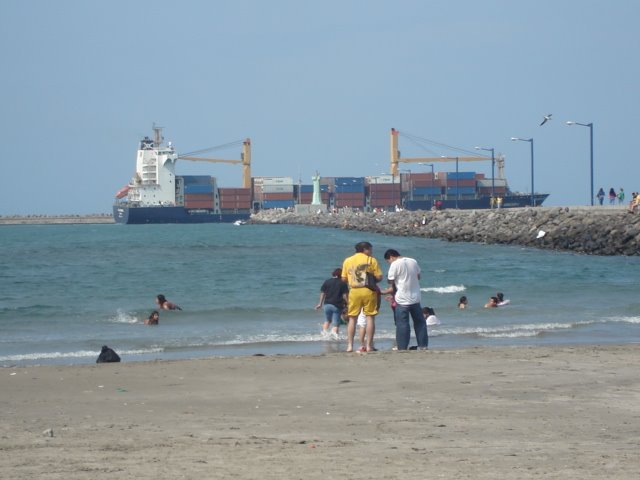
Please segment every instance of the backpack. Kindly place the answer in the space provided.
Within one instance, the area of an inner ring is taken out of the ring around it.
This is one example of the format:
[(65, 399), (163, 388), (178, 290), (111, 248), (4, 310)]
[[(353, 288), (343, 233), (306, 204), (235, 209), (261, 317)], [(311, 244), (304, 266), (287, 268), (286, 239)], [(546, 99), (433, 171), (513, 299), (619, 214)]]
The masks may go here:
[(102, 346), (101, 352), (97, 358), (96, 363), (107, 363), (120, 362), (121, 360), (118, 354), (114, 350), (109, 347), (105, 345), (106, 346)]

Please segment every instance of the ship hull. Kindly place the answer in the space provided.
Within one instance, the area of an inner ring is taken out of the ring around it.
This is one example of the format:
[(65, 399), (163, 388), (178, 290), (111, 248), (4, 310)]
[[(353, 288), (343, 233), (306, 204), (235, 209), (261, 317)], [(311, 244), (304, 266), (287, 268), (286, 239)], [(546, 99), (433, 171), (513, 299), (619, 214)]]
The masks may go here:
[(223, 223), (231, 223), (241, 220), (241, 221), (249, 219), (251, 213), (216, 213), (212, 210), (200, 209), (188, 209), (179, 206), (173, 207), (134, 207), (118, 205), (114, 205), (113, 210), (114, 219), (116, 223), (125, 224), (167, 224), (171, 223), (180, 224)]
[[(453, 199), (441, 200), (440, 209), (491, 209), (491, 197), (482, 197), (473, 199)], [(531, 195), (507, 195), (502, 198), (501, 208), (514, 208), (531, 206)], [(407, 200), (404, 207), (408, 210), (430, 210), (433, 204), (433, 200)], [(549, 194), (534, 194), (534, 200), (535, 206), (541, 206)]]

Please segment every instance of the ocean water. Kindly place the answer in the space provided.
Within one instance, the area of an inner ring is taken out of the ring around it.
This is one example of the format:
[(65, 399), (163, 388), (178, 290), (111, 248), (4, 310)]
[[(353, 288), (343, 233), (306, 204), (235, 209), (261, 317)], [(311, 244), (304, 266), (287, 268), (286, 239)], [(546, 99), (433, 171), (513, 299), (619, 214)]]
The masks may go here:
[[(322, 229), (302, 226), (209, 224), (205, 225), (25, 225), (0, 227), (0, 365), (94, 363), (102, 345), (113, 347), (125, 361), (190, 358), (233, 355), (315, 354), (345, 350), (344, 326), (339, 341), (324, 340), (320, 334), (323, 315), (314, 309), (322, 282), (354, 251), (353, 244), (366, 239), (374, 244), (374, 253), (386, 274), (383, 252), (390, 247), (418, 260), (422, 269), (422, 304), (434, 307), (442, 324), (430, 329), (430, 349), (445, 349), (484, 346), (633, 343), (640, 341), (640, 303), (637, 292), (640, 275), (640, 258), (588, 256), (513, 247), (448, 242), (418, 238), (394, 237), (335, 229)], [(376, 324), (376, 347), (390, 350), (395, 333), (391, 310), (384, 300)], [(159, 292), (182, 307), (184, 311), (161, 312), (159, 327), (144, 326), (143, 321), (155, 307), (154, 300)], [(498, 291), (504, 292), (511, 304), (497, 309), (483, 309), (484, 302)], [(470, 308), (460, 311), (456, 307), (459, 296), (467, 295)]]

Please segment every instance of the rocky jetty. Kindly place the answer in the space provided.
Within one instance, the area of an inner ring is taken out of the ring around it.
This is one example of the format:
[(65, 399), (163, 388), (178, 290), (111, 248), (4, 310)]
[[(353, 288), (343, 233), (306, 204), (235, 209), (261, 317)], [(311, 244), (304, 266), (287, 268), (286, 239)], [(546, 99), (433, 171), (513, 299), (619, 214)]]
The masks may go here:
[(640, 255), (640, 215), (629, 213), (625, 207), (547, 207), (487, 210), (404, 211), (398, 212), (374, 213), (351, 212), (307, 214), (268, 210), (251, 216), (251, 223), (294, 224), (331, 228), (340, 228), (398, 236), (415, 236), (459, 242), (474, 242), (490, 244), (507, 244), (546, 249), (570, 251), (594, 255)]

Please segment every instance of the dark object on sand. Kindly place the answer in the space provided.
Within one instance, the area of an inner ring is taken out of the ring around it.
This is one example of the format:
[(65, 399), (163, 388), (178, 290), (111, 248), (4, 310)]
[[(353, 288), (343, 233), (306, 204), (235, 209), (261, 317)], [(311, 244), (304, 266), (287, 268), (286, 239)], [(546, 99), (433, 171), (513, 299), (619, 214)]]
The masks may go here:
[(109, 347), (105, 345), (106, 346), (102, 346), (101, 352), (97, 358), (96, 363), (106, 363), (119, 362), (121, 361), (120, 357), (114, 350)]

